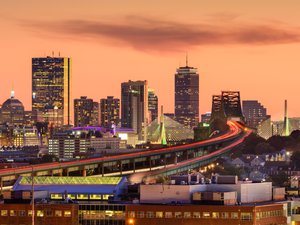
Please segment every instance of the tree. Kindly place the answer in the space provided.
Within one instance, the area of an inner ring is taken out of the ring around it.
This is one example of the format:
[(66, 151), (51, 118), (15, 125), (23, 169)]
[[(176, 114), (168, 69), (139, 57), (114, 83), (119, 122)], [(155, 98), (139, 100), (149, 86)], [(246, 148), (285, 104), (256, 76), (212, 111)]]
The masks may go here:
[(53, 155), (47, 154), (43, 155), (41, 158), (41, 162), (44, 163), (53, 162), (58, 161), (57, 157)]
[(287, 174), (283, 172), (279, 172), (278, 174), (275, 174), (271, 176), (271, 180), (274, 186), (287, 186), (288, 184), (288, 178)]
[(265, 153), (271, 153), (276, 151), (276, 149), (268, 143), (264, 142), (260, 142), (262, 143), (258, 143), (255, 147), (254, 151), (256, 155), (259, 155)]
[(297, 168), (299, 168), (300, 166), (300, 151), (294, 151), (290, 159), (291, 159), (292, 165)]

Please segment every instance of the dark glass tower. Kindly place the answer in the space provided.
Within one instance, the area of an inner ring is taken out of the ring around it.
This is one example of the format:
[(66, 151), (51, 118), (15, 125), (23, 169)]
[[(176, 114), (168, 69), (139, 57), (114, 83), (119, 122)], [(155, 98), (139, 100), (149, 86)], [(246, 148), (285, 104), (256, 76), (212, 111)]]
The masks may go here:
[(147, 136), (148, 112), (148, 86), (147, 81), (129, 81), (121, 84), (121, 109), (122, 127), (132, 128), (136, 131), (139, 137), (139, 140), (146, 140)]
[(199, 119), (199, 75), (197, 72), (197, 68), (191, 67), (188, 66), (187, 62), (185, 67), (179, 67), (175, 75), (175, 117), (178, 122), (184, 125), (190, 127), (194, 127), (198, 125)]
[(56, 126), (66, 125), (70, 125), (70, 112), (71, 108), (70, 106), (71, 92), (71, 59), (64, 57), (47, 57), (43, 58), (32, 58), (32, 109), (37, 115), (37, 121), (42, 122), (48, 122)]

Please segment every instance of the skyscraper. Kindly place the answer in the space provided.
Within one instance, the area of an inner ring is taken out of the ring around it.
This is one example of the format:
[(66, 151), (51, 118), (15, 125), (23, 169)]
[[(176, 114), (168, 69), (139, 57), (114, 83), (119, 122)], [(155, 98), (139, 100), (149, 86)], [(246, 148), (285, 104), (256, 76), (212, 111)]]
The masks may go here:
[(80, 99), (74, 99), (74, 125), (77, 127), (91, 126), (95, 126), (98, 125), (99, 105), (97, 102), (93, 102), (93, 99), (90, 99), (85, 96), (81, 96)]
[(116, 98), (115, 98), (112, 96), (107, 96), (107, 97), (100, 100), (101, 121), (101, 126), (109, 128), (111, 128), (112, 124), (118, 125), (120, 121), (120, 99)]
[(245, 118), (246, 122), (246, 123), (249, 127), (254, 128), (256, 129), (261, 122), (266, 120), (266, 119), (270, 117), (267, 114), (267, 109), (260, 103), (256, 100), (245, 100), (242, 102), (243, 114)]
[(147, 81), (132, 81), (130, 80), (121, 84), (121, 109), (122, 127), (132, 128), (138, 133), (139, 139), (145, 141), (147, 137), (148, 110), (148, 85)]
[(199, 120), (199, 75), (197, 72), (197, 68), (191, 67), (188, 66), (188, 60), (186, 60), (186, 67), (179, 67), (175, 75), (175, 117), (177, 121), (186, 126), (190, 127), (194, 127), (198, 124)]
[(66, 125), (70, 125), (70, 113), (71, 108), (70, 104), (71, 94), (71, 59), (66, 57), (45, 57), (41, 58), (32, 58), (32, 110), (36, 113), (42, 117), (37, 122), (48, 122), (56, 126)]
[(148, 91), (148, 101), (149, 117), (149, 121), (150, 119), (149, 123), (155, 120), (158, 116), (158, 98), (154, 91), (154, 90), (149, 88)]

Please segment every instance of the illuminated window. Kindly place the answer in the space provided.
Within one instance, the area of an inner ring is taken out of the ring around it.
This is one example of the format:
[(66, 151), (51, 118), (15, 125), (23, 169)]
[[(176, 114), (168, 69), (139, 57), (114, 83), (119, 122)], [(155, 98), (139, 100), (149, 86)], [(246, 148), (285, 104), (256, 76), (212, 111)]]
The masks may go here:
[(232, 212), (231, 215), (231, 219), (238, 219), (239, 217), (238, 218), (238, 213), (236, 212)]
[(28, 216), (31, 217), (32, 217), (32, 210), (28, 210)]
[(94, 195), (90, 195), (90, 200), (101, 200), (101, 195), (100, 195), (92, 194)]
[(51, 194), (51, 199), (63, 199), (63, 198), (62, 194)]
[(88, 200), (88, 195), (86, 194), (78, 194), (77, 197), (77, 199), (82, 200)]
[(64, 217), (71, 217), (71, 211), (67, 210), (69, 211), (64, 211)]
[(165, 218), (172, 218), (173, 217), (172, 212), (165, 212)]
[(191, 212), (184, 212), (183, 217), (186, 218), (191, 218)]
[(44, 211), (42, 210), (37, 210), (37, 217), (44, 217)]
[(8, 216), (8, 210), (1, 210), (1, 216)]
[(200, 218), (201, 217), (200, 212), (193, 212), (193, 218)]
[(163, 212), (156, 212), (156, 218), (163, 218)]
[(109, 197), (113, 195), (103, 195), (102, 198), (103, 196), (103, 200), (108, 200)]
[(203, 218), (209, 218), (210, 217), (210, 213), (208, 212), (203, 212)]
[(182, 218), (182, 212), (175, 212), (174, 215), (175, 218)]
[(217, 212), (212, 212), (212, 218), (219, 218), (219, 213)]
[(54, 213), (55, 217), (61, 217), (62, 215), (62, 211), (60, 210), (55, 210), (55, 215)]
[(241, 220), (252, 220), (252, 213), (247, 213), (249, 212), (245, 213), (247, 212), (242, 212), (241, 215)]
[(10, 216), (17, 216), (17, 211), (15, 210), (10, 210)]

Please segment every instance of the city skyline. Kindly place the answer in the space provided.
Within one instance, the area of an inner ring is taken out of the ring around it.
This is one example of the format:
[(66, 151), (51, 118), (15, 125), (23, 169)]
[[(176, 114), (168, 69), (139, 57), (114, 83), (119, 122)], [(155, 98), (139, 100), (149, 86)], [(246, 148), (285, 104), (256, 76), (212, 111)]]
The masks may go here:
[[(1, 58), (2, 66), (0, 70), (3, 86), (0, 91), (0, 101), (4, 102), (9, 96), (10, 91), (13, 87), (19, 100), (24, 103), (26, 111), (30, 109), (31, 101), (31, 58), (51, 55), (54, 50), (54, 56), (71, 57), (73, 61), (73, 99), (86, 95), (97, 101), (108, 95), (120, 96), (120, 83), (130, 80), (148, 80), (149, 85), (155, 90), (166, 112), (173, 112), (174, 98), (169, 98), (169, 93), (174, 93), (174, 73), (178, 67), (184, 65), (186, 51), (189, 55), (189, 65), (197, 68), (200, 75), (200, 114), (211, 110), (211, 96), (223, 90), (240, 90), (242, 100), (258, 100), (264, 104), (274, 119), (283, 119), (283, 99), (289, 99), (289, 117), (300, 116), (296, 92), (300, 70), (296, 62), (300, 52), (297, 7), (300, 3), (295, 0), (285, 4), (281, 1), (249, 1), (241, 3), (235, 0), (231, 0), (224, 4), (216, 4), (216, 0), (209, 3), (202, 1), (189, 1), (190, 4), (171, 1), (173, 6), (169, 8), (170, 1), (160, 2), (155, 0), (152, 4), (133, 1), (123, 3), (91, 1), (84, 5), (78, 1), (73, 2), (65, 1), (60, 3), (61, 7), (56, 4), (47, 6), (47, 11), (44, 3), (32, 0), (25, 2), (13, 1), (1, 2), (0, 16), (3, 29), (0, 46), (2, 50)], [(153, 10), (159, 6), (160, 11)]]

